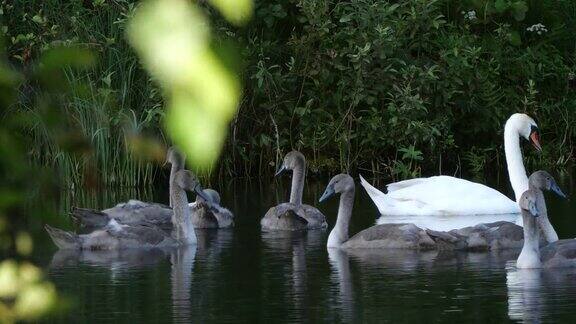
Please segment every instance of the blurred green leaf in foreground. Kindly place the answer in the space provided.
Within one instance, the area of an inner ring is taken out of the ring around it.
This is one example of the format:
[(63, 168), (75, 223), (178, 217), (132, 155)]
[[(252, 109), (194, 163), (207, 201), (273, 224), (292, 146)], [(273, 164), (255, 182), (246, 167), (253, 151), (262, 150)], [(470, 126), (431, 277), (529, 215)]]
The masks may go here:
[[(130, 42), (140, 56), (145, 67), (160, 84), (164, 92), (167, 109), (165, 126), (171, 138), (187, 155), (192, 167), (197, 170), (209, 170), (216, 162), (220, 154), (226, 135), (228, 124), (236, 113), (241, 94), (239, 80), (223, 63), (210, 46), (210, 32), (209, 23), (201, 9), (190, 1), (182, 0), (148, 0), (139, 7), (128, 25), (127, 33)], [(240, 24), (250, 17), (253, 5), (251, 0), (238, 0), (234, 1), (212, 0), (213, 5), (232, 23)]]

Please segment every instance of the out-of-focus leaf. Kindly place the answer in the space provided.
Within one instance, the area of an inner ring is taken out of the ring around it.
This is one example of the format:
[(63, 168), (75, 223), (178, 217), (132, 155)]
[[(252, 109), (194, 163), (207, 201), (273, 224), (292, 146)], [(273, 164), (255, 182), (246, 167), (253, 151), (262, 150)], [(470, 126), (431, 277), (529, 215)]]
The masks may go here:
[(216, 162), (225, 137), (228, 123), (236, 112), (240, 94), (240, 87), (238, 79), (222, 62), (210, 46), (209, 32), (206, 19), (199, 10), (187, 1), (175, 0), (151, 0), (140, 7), (129, 24), (127, 32), (131, 43), (143, 60), (145, 66), (160, 83), (167, 97), (168, 109), (166, 116), (166, 127), (175, 144), (187, 154), (189, 161), (195, 169), (207, 169)]
[(195, 99), (186, 93), (175, 93), (172, 97), (168, 108), (168, 112), (166, 118), (166, 127), (171, 137), (177, 146), (187, 153), (187, 159), (196, 170), (205, 170), (210, 168), (217, 159), (220, 153), (222, 144), (225, 138), (226, 124), (222, 119), (214, 119), (211, 115), (204, 113)]
[(128, 37), (132, 46), (136, 49), (146, 68), (167, 88), (178, 85), (187, 84), (195, 71), (193, 65), (200, 53), (205, 51), (209, 43), (209, 29), (206, 21), (201, 12), (188, 1), (176, 0), (151, 0), (141, 5), (136, 11), (134, 16), (127, 26)]
[(213, 6), (217, 8), (224, 16), (228, 20), (236, 25), (240, 25), (246, 22), (251, 18), (253, 11), (253, 0), (210, 0)]

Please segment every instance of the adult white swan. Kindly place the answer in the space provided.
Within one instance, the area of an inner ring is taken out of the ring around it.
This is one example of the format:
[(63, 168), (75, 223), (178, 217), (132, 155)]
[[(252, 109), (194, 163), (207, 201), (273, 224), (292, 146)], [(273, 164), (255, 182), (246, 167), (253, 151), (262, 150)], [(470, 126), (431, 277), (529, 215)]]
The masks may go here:
[[(427, 178), (419, 178), (393, 183), (387, 186), (388, 194), (383, 193), (368, 183), (365, 179), (360, 176), (361, 182), (382, 215), (377, 223), (400, 222), (412, 222), (414, 216), (434, 216), (414, 224), (436, 230), (446, 230), (470, 226), (481, 222), (508, 221), (516, 221), (519, 217), (520, 210), (517, 203), (496, 190), (481, 184), (458, 178), (447, 176), (435, 176)], [(509, 178), (517, 200), (523, 192), (528, 189), (528, 178), (524, 167), (520, 143), (520, 136), (530, 141), (537, 150), (541, 150), (537, 125), (533, 119), (526, 114), (516, 113), (511, 116), (506, 123), (504, 133), (504, 145)], [(482, 217), (454, 217), (470, 215), (485, 215)]]

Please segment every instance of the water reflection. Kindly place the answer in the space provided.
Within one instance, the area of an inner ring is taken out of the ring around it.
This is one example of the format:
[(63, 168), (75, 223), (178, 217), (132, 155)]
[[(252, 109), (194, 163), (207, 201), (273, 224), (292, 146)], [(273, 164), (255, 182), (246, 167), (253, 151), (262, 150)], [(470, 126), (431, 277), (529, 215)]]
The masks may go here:
[(573, 310), (574, 302), (576, 299), (576, 269), (569, 268), (561, 269), (516, 269), (514, 260), (508, 264), (507, 270), (506, 282), (508, 293), (508, 316), (513, 320), (535, 323), (557, 321), (569, 314), (569, 309)]
[(173, 250), (171, 254), (171, 277), (172, 315), (175, 322), (184, 323), (188, 323), (192, 320), (191, 311), (191, 287), (195, 256), (196, 256), (196, 246), (191, 246), (189, 247), (184, 247)]
[[(309, 285), (308, 267), (313, 268), (315, 265), (308, 265), (307, 258), (307, 252), (317, 253), (317, 251), (323, 247), (322, 242), (325, 232), (316, 230), (314, 231), (278, 231), (262, 232), (261, 237), (265, 247), (265, 252), (273, 254), (279, 258), (278, 262), (274, 262), (269, 265), (273, 267), (282, 266), (281, 277), (273, 276), (264, 280), (276, 281), (285, 286), (286, 294), (284, 301), (289, 305), (275, 305), (279, 308), (288, 308), (290, 320), (300, 321), (305, 320), (307, 316), (306, 312), (309, 307), (310, 298), (307, 290)], [(264, 275), (274, 275), (277, 271), (274, 269), (265, 269)]]
[[(76, 303), (60, 322), (198, 322), (202, 323), (247, 321), (252, 322), (426, 322), (504, 322), (512, 320), (576, 322), (576, 274), (543, 269), (539, 278), (531, 280), (519, 275), (509, 266), (518, 256), (519, 250), (476, 253), (441, 251), (375, 250), (328, 251), (325, 247), (328, 231), (261, 233), (259, 221), (269, 207), (286, 196), (287, 187), (278, 194), (262, 183), (237, 182), (221, 188), (223, 204), (235, 211), (237, 223), (233, 230), (197, 230), (198, 245), (195, 251), (120, 251), (106, 255), (99, 253), (57, 252), (43, 231), (38, 232), (34, 260), (50, 269), (49, 276), (62, 294), (71, 297)], [(576, 200), (571, 200), (571, 206), (551, 198), (549, 212), (560, 237), (574, 237)], [(350, 226), (352, 234), (374, 224), (376, 209), (365, 193), (359, 189)], [(114, 201), (95, 201), (93, 207), (99, 209), (143, 194), (137, 193), (115, 196), (112, 192), (106, 198)], [(339, 202), (334, 200), (319, 206), (333, 227)], [(313, 202), (325, 187), (323, 182), (316, 191), (307, 186), (304, 201)], [(166, 195), (157, 191), (147, 200), (162, 202)]]
[(332, 249), (328, 249), (328, 256), (332, 271), (331, 278), (335, 283), (338, 288), (338, 298), (337, 303), (340, 309), (342, 318), (346, 322), (351, 322), (354, 317), (354, 294), (352, 278), (350, 272), (350, 262), (348, 253), (340, 249), (330, 248)]

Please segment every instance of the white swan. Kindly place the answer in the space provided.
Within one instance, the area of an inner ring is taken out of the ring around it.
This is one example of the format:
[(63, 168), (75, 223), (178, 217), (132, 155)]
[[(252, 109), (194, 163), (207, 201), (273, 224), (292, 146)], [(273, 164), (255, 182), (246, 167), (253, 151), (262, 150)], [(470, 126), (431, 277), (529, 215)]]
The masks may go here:
[[(447, 176), (436, 176), (427, 178), (418, 178), (392, 183), (387, 186), (388, 194), (383, 193), (368, 183), (365, 179), (361, 177), (361, 182), (382, 215), (377, 223), (402, 222), (411, 222), (412, 216), (438, 216), (429, 219), (424, 224), (414, 223), (421, 226), (436, 230), (448, 230), (477, 224), (483, 222), (506, 221), (516, 221), (520, 210), (516, 203), (498, 191), (484, 185), (458, 178)], [(537, 150), (541, 150), (537, 125), (533, 119), (525, 114), (516, 113), (511, 116), (506, 123), (504, 133), (504, 143), (506, 159), (509, 177), (517, 200), (528, 187), (528, 178), (523, 164), (519, 138), (522, 137), (530, 141)], [(491, 215), (484, 217), (454, 217), (468, 215)], [(401, 216), (401, 218), (390, 218), (386, 216)]]

